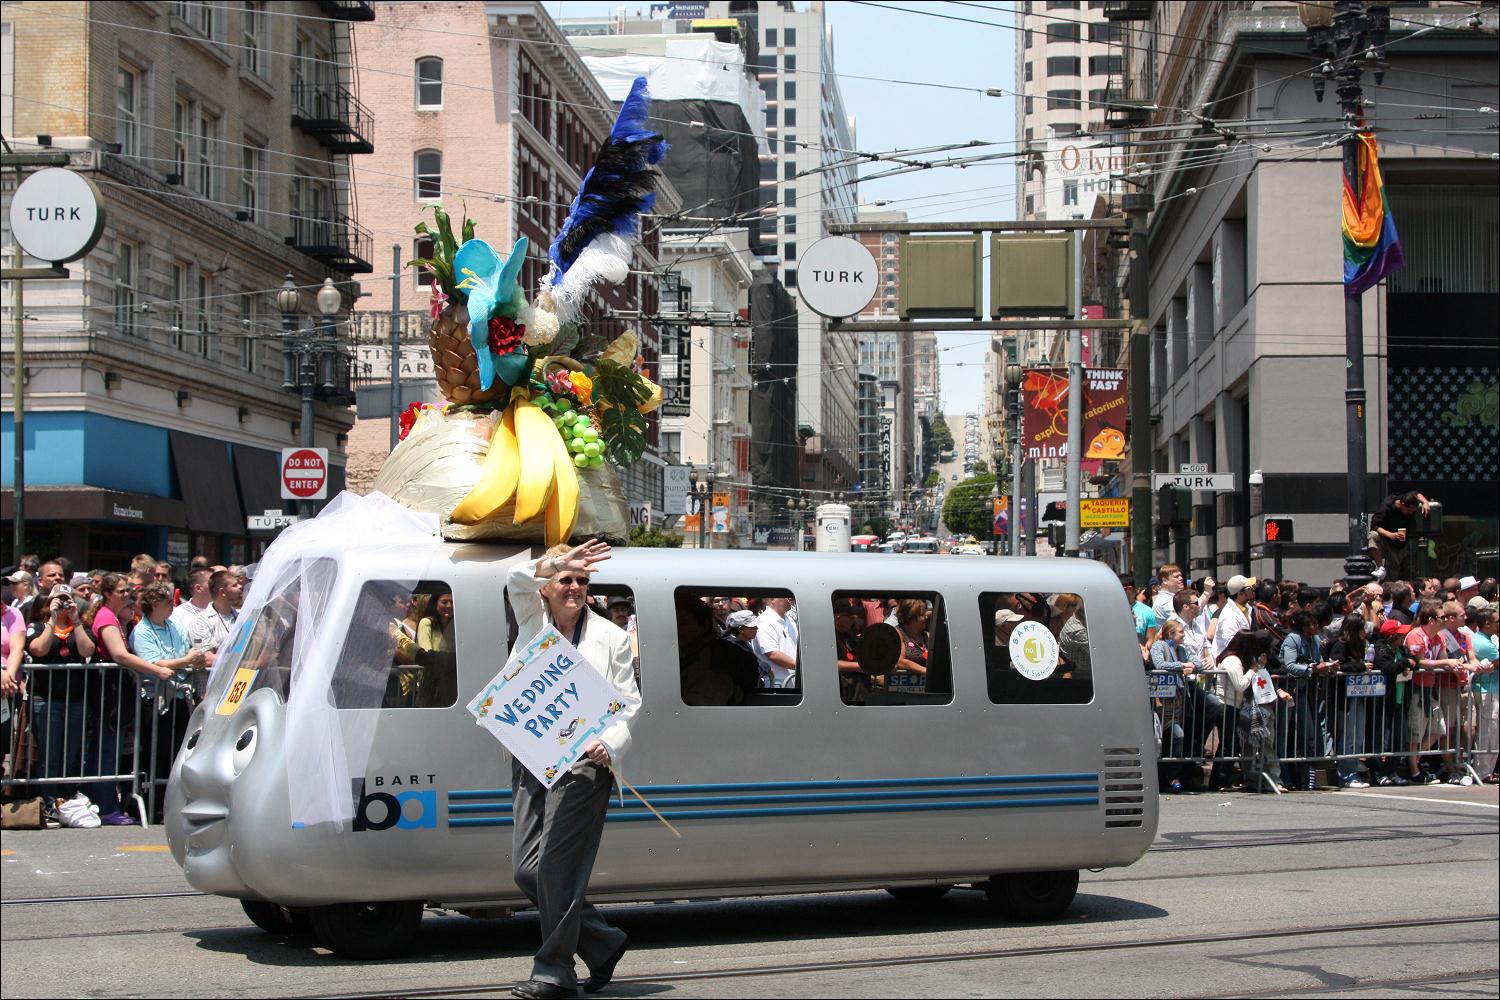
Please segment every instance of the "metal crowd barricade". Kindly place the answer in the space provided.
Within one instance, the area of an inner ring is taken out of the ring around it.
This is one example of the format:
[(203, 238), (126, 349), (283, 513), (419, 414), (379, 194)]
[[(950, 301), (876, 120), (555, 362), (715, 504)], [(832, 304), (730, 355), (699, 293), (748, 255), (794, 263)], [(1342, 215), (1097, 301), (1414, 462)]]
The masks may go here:
[[(1418, 670), (1392, 682), (1381, 672), (1319, 673), (1304, 677), (1274, 673), (1276, 687), (1292, 695), (1291, 704), (1279, 699), (1272, 705), (1275, 754), (1282, 768), (1282, 784), (1312, 788), (1318, 766), (1334, 768), (1340, 781), (1363, 777), (1373, 784), (1383, 775), (1410, 776), (1414, 762), (1425, 760), (1468, 773), (1477, 783), (1476, 756), (1485, 773), (1495, 764), (1486, 722), (1490, 698), (1470, 685), (1461, 687), (1450, 672)], [(1245, 724), (1227, 689), (1227, 676), (1222, 670), (1198, 671), (1188, 678), (1167, 671), (1147, 671), (1151, 701), (1160, 734), (1159, 759), (1165, 782), (1170, 774), (1185, 775), (1191, 766), (1213, 765), (1215, 779), (1227, 780), (1230, 769), (1242, 762)], [(1254, 701), (1248, 690), (1243, 699)]]
[(128, 795), (143, 819), (148, 817), (141, 795), (141, 728), (150, 724), (143, 716), (139, 674), (111, 663), (85, 664), (26, 664), (24, 690), (7, 698), (6, 744), (7, 762), (2, 785), (8, 798), (19, 789), (30, 796), (69, 797), (80, 790), (105, 813), (120, 807), (120, 785), (128, 783)]

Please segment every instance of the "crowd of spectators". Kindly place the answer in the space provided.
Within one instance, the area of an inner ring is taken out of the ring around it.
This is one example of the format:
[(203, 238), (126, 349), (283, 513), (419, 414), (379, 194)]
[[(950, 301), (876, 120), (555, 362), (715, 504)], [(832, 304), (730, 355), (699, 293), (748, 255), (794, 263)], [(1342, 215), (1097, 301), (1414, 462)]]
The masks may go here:
[[(127, 571), (77, 570), (65, 556), (43, 560), (27, 555), (4, 578), (3, 695), (0, 699), (6, 779), (29, 781), (26, 794), (41, 795), (45, 812), (65, 826), (129, 825), (139, 821), (119, 794), (118, 775), (136, 771), (161, 781), (185, 732), (190, 710), (204, 694), (208, 672), (237, 615), (247, 581), (243, 566), (212, 565), (203, 557), (194, 558), (180, 577), (172, 565), (145, 554), (134, 557)], [(136, 746), (146, 760), (125, 760)], [(69, 775), (98, 779), (69, 782)]]
[(1213, 761), (1209, 788), (1233, 785), (1236, 760), (1245, 790), (1315, 788), (1319, 762), (1329, 762), (1343, 788), (1442, 782), (1460, 785), (1495, 782), (1500, 738), (1496, 668), (1496, 581), (1492, 578), (1381, 579), (1352, 590), (1340, 581), (1321, 589), (1290, 580), (1275, 581), (1237, 575), (1220, 584), (1210, 577), (1188, 582), (1178, 565), (1166, 564), (1142, 587), (1130, 576), (1120, 578), (1134, 618), (1143, 665), (1156, 679), (1153, 702), (1161, 730), (1161, 784), (1166, 792), (1187, 790), (1204, 779), (1198, 761)]

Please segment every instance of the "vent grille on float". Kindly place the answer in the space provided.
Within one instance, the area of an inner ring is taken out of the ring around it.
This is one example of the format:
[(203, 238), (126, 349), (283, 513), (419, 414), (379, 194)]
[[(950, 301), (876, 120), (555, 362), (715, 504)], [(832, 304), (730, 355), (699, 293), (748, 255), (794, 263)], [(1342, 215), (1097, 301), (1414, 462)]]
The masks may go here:
[(1102, 774), (1105, 828), (1138, 828), (1142, 826), (1145, 790), (1141, 752), (1138, 748), (1103, 748), (1104, 764)]

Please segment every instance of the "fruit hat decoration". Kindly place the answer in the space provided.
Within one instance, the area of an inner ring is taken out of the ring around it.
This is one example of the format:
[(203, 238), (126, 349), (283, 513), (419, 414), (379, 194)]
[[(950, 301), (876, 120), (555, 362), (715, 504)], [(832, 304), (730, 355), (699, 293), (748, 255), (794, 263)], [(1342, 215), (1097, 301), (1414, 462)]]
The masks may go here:
[[(637, 77), (549, 252), (550, 266), (534, 305), (528, 303), (518, 281), (529, 241), (519, 238), (506, 258), (474, 234), (473, 221), (464, 219), (461, 246), (454, 240), (450, 220), (440, 206), (435, 206), (436, 234), (421, 222), (416, 233), (433, 239), (432, 257), (411, 262), (434, 274), (432, 347), (435, 371), (451, 410), (503, 411), (494, 428), (478, 482), (448, 515), (451, 522), (473, 525), (491, 518), (513, 500), (514, 524), (541, 523), (548, 545), (568, 539), (578, 515), (579, 470), (635, 463), (645, 448), (645, 415), (661, 403), (661, 389), (643, 376), (636, 332), (627, 330), (612, 342), (584, 334), (574, 317), (594, 281), (623, 282), (640, 232), (639, 214), (655, 205), (653, 165), (661, 161), (669, 145), (646, 127), (649, 98), (644, 77)], [(401, 422), (403, 440), (427, 409), (418, 403)]]

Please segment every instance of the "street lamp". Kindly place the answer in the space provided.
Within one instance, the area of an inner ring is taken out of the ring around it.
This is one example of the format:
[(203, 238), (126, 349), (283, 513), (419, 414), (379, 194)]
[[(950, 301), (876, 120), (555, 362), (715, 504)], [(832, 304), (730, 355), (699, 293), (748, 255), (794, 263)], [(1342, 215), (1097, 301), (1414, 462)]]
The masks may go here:
[(716, 477), (712, 469), (704, 470), (701, 474), (697, 468), (689, 470), (688, 479), (698, 498), (699, 520), (699, 549), (708, 548), (708, 521), (712, 496), (712, 488)]
[[(1346, 0), (1297, 3), (1299, 17), (1308, 29), (1308, 49), (1324, 61), (1312, 74), (1315, 96), (1321, 103), (1327, 80), (1334, 79), (1346, 130), (1342, 142), (1342, 185), (1357, 175), (1360, 134), (1364, 130), (1362, 80), (1366, 65), (1373, 67), (1376, 84), (1382, 81), (1385, 68), (1385, 43), (1390, 21), (1389, 4)], [(1343, 565), (1350, 588), (1367, 584), (1373, 577), (1374, 565), (1367, 554), (1362, 521), (1366, 506), (1366, 482), (1367, 472), (1363, 338), (1362, 294), (1345, 295), (1348, 554)]]

